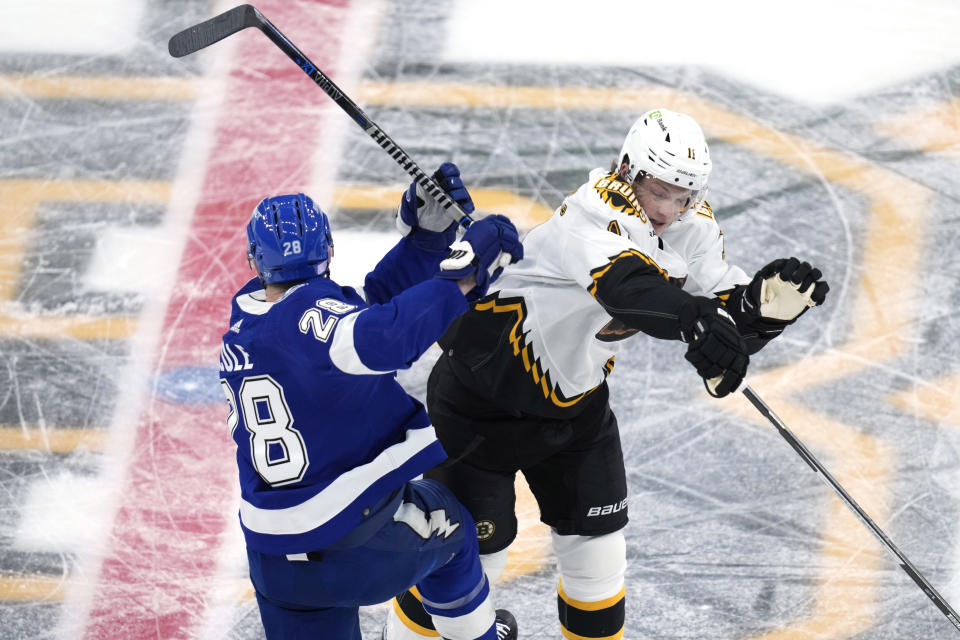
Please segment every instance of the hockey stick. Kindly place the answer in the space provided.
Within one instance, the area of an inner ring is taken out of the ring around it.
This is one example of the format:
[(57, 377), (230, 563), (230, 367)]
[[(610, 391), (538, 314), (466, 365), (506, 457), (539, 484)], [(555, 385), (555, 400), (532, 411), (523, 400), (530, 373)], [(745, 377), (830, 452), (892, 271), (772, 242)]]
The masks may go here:
[(174, 57), (182, 57), (196, 52), (249, 27), (256, 27), (292, 60), (373, 139), (455, 220), (463, 227), (468, 227), (474, 220), (441, 188), (375, 123), (349, 97), (258, 10), (250, 4), (243, 4), (180, 32), (171, 37), (168, 44), (169, 53)]
[(914, 581), (956, 628), (960, 631), (960, 618), (953, 608), (925, 578), (884, 532), (868, 515), (797, 437), (793, 434), (785, 424), (753, 390), (749, 385), (744, 385), (742, 392), (760, 413), (764, 415), (797, 453), (835, 492), (839, 497), (855, 514), (860, 520), (898, 561), (900, 566)]

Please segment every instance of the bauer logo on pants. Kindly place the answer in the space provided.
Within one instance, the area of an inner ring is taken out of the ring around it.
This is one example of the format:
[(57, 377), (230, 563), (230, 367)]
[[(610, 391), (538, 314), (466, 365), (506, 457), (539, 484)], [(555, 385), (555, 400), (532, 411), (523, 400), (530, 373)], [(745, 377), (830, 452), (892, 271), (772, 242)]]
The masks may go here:
[(604, 516), (619, 512), (625, 509), (627, 504), (627, 500), (626, 498), (618, 503), (609, 505), (592, 507), (588, 510), (587, 517)]

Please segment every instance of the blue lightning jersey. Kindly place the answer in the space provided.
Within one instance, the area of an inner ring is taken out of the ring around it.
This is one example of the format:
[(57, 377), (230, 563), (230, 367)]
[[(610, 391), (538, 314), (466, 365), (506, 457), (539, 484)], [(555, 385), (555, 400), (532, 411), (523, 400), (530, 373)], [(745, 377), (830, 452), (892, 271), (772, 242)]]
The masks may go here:
[(407, 394), (396, 380), (395, 370), (409, 367), (447, 328), (454, 318), (468, 309), (467, 301), (453, 281), (432, 279), (442, 255), (426, 254), (404, 238), (366, 278), (363, 298), (358, 291), (319, 276), (291, 288), (277, 302), (267, 302), (258, 279), (250, 280), (234, 297), (229, 329), (222, 338), (219, 376), (230, 407), (228, 423), (236, 443), (241, 489), (240, 519), (248, 547), (272, 554), (304, 553), (326, 547), (351, 532), (378, 502), (446, 457), (422, 404)]

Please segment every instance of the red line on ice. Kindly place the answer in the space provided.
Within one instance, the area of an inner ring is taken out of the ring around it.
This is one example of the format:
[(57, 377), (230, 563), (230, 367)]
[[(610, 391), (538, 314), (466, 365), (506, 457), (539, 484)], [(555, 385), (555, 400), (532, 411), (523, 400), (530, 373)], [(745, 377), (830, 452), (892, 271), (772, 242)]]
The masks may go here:
[[(87, 621), (85, 639), (194, 638), (204, 615), (225, 528), (239, 526), (230, 506), (236, 477), (233, 445), (225, 426), (225, 404), (193, 406), (172, 403), (154, 394), (149, 396), (136, 426), (135, 444)], [(243, 254), (243, 225), (259, 198), (305, 188), (318, 134), (317, 105), (328, 99), (273, 43), (251, 29), (231, 37), (238, 39), (201, 191), (165, 320), (155, 365), (157, 373), (189, 365), (216, 366), (220, 335), (226, 330), (231, 295), (250, 275)], [(336, 64), (350, 0), (319, 2), (260, 0), (257, 7), (324, 71), (336, 79)]]

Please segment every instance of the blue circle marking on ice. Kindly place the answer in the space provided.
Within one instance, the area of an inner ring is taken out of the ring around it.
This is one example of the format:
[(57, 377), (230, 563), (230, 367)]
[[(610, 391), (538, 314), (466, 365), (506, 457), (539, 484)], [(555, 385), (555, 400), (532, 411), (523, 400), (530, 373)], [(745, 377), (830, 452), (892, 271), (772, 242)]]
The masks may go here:
[(218, 368), (210, 366), (186, 366), (162, 372), (156, 376), (155, 392), (157, 396), (170, 401), (185, 404), (210, 404), (224, 401), (223, 393), (220, 388)]

